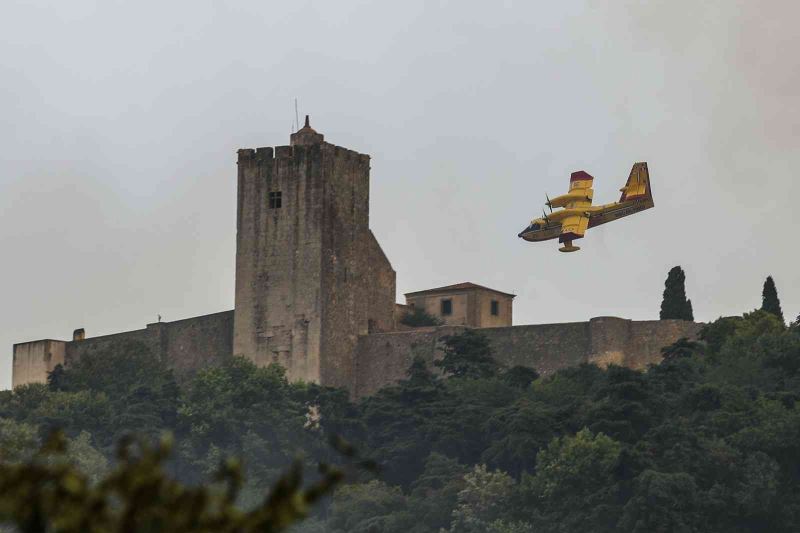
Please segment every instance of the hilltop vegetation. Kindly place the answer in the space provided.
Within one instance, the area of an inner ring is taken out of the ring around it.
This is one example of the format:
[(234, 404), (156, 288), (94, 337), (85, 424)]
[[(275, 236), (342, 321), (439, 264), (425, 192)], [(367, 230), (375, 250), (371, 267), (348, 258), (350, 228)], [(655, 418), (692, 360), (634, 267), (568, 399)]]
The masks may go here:
[[(131, 345), (121, 353), (99, 353), (52, 374), (48, 385), (30, 385), (0, 395), (0, 452), (6, 465), (24, 462), (52, 428), (62, 428), (67, 438), (68, 459), (94, 479), (102, 478), (115, 461), (115, 443), (128, 431), (154, 439), (166, 432), (172, 432), (177, 446), (165, 470), (180, 481), (191, 485), (207, 482), (227, 456), (241, 457), (247, 478), (236, 502), (245, 509), (253, 506), (300, 452), (307, 467), (340, 459), (327, 443), (329, 435), (341, 435), (383, 467), (377, 477), (353, 470), (347, 484), (316, 508), (316, 516), (297, 527), (296, 532), (492, 532), (496, 533), (606, 531), (662, 532), (701, 532), (796, 531), (800, 514), (800, 326), (787, 327), (770, 311), (760, 310), (745, 315), (720, 319), (706, 326), (698, 342), (682, 340), (664, 350), (663, 362), (644, 371), (586, 365), (565, 369), (543, 379), (527, 368), (502, 368), (493, 361), (486, 339), (474, 331), (446, 340), (446, 356), (436, 365), (448, 377), (440, 377), (420, 359), (413, 362), (406, 380), (354, 404), (343, 391), (306, 384), (289, 384), (279, 366), (260, 368), (238, 357), (221, 367), (206, 369), (180, 387), (166, 367), (139, 345)], [(8, 513), (8, 493), (0, 491), (0, 512)]]

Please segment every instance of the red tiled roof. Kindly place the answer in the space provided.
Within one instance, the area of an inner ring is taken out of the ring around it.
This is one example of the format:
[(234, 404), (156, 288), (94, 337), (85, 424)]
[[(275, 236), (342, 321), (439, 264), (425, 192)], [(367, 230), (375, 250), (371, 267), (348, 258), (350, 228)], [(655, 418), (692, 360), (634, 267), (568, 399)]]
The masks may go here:
[(468, 282), (467, 282), (457, 284), (425, 290), (406, 293), (405, 296), (419, 295), (424, 294), (429, 294), (441, 292), (448, 292), (475, 289), (482, 289), (512, 297), (515, 297), (516, 295), (500, 291), (487, 287)]

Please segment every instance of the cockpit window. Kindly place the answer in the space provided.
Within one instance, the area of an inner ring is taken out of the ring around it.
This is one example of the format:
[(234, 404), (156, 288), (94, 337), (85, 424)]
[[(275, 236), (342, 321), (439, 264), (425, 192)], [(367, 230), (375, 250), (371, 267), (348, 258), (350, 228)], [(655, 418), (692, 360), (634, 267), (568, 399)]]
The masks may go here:
[(541, 228), (541, 225), (536, 223), (534, 223), (530, 225), (530, 230), (537, 230)]

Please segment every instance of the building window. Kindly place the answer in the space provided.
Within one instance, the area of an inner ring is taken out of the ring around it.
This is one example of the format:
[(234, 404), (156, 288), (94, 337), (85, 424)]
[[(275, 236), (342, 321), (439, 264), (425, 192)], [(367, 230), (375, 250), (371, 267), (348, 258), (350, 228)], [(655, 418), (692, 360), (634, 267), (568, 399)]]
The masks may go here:
[(500, 315), (499, 314), (499, 302), (496, 300), (492, 300), (491, 303), (491, 315), (496, 316)]
[(275, 192), (268, 192), (269, 208), (272, 209), (277, 209), (282, 207), (282, 194), (279, 190)]
[(452, 315), (452, 300), (450, 299), (446, 299), (441, 301), (441, 315), (443, 316), (447, 316)]

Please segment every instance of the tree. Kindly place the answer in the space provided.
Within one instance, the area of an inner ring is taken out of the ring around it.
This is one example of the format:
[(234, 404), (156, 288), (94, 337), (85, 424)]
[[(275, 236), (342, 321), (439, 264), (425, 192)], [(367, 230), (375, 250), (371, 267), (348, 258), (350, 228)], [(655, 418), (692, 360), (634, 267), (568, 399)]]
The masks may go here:
[(409, 525), (414, 522), (405, 512), (407, 505), (407, 499), (399, 488), (389, 486), (380, 481), (372, 480), (367, 483), (348, 485), (341, 488), (335, 492), (329, 523), (330, 529), (334, 533), (403, 533), (409, 530)]
[(517, 365), (510, 368), (503, 373), (503, 380), (509, 385), (523, 389), (527, 388), (532, 383), (540, 377), (538, 372), (531, 368)]
[(662, 358), (667, 361), (685, 357), (690, 357), (697, 353), (701, 353), (701, 344), (683, 337), (679, 339), (674, 343), (661, 349)]
[(104, 455), (97, 450), (91, 443), (92, 439), (90, 434), (83, 430), (76, 438), (72, 439), (67, 442), (66, 455), (67, 460), (85, 474), (90, 482), (98, 482), (108, 471), (108, 462)]
[(585, 531), (587, 522), (593, 524), (593, 531), (613, 530), (614, 517), (608, 518), (608, 510), (616, 500), (614, 486), (614, 474), (622, 449), (621, 444), (601, 433), (593, 434), (589, 429), (583, 429), (573, 436), (555, 437), (546, 448), (540, 451), (536, 461), (536, 472), (534, 476), (523, 475), (522, 488), (523, 499), (528, 503), (526, 514), (533, 515), (537, 507), (542, 506), (543, 515), (549, 523), (561, 525), (558, 531)]
[(553, 435), (554, 418), (552, 410), (544, 403), (527, 397), (522, 397), (512, 404), (494, 410), (483, 425), (483, 430), (493, 437), (481, 455), (481, 459), (493, 467), (499, 467), (516, 478), (523, 472), (533, 472), (538, 451), (547, 446)]
[(414, 306), (402, 316), (400, 320), (401, 324), (411, 327), (422, 327), (439, 326), (443, 324), (442, 320), (430, 314), (423, 308)]
[(470, 329), (459, 335), (448, 336), (443, 339), (444, 349), (444, 357), (433, 364), (451, 376), (459, 378), (487, 378), (496, 376), (502, 366), (495, 360), (487, 337), (474, 330)]
[(779, 318), (781, 322), (784, 322), (784, 318), (773, 277), (768, 276), (764, 283), (762, 293), (762, 304), (761, 309), (774, 315)]
[(624, 515), (620, 523), (621, 529), (635, 533), (651, 533), (690, 532), (703, 530), (697, 511), (702, 505), (697, 501), (697, 487), (691, 475), (682, 472), (674, 474), (657, 472), (652, 470), (646, 470), (636, 480), (634, 496), (625, 506)]
[(180, 433), (183, 455), (203, 475), (212, 474), (225, 456), (242, 457), (248, 472), (248, 485), (244, 495), (250, 496), (269, 484), (287, 466), (298, 451), (307, 447), (316, 434), (306, 430), (308, 407), (297, 400), (283, 368), (278, 365), (258, 367), (251, 361), (241, 357), (232, 357), (223, 364), (200, 371), (188, 386), (179, 412), (178, 427)]
[(685, 284), (685, 274), (680, 266), (675, 266), (669, 272), (666, 280), (661, 307), (660, 316), (660, 320), (673, 319), (687, 320), (694, 321), (691, 300), (686, 299)]
[(419, 524), (423, 524), (433, 532), (438, 532), (449, 527), (451, 523), (452, 513), (458, 501), (458, 494), (465, 486), (464, 475), (469, 469), (455, 460), (434, 452), (429, 455), (425, 462), (425, 469), (413, 484), (409, 500), (409, 511), (416, 517)]
[(174, 379), (171, 371), (163, 360), (153, 354), (145, 344), (131, 341), (123, 344), (115, 349), (101, 349), (84, 354), (66, 367), (57, 366), (49, 376), (48, 385), (51, 390), (76, 391), (88, 390), (105, 393), (111, 397), (121, 397), (145, 385), (149, 388), (159, 389)]
[[(88, 430), (96, 441), (111, 454), (115, 443), (125, 434), (132, 432), (155, 439), (162, 431), (174, 429), (180, 397), (180, 391), (172, 371), (164, 360), (153, 354), (147, 346), (140, 342), (128, 342), (113, 350), (108, 348), (100, 349), (86, 353), (65, 367), (58, 365), (48, 377), (48, 388), (52, 391), (51, 398), (62, 397), (62, 402), (49, 402), (56, 412), (65, 413), (64, 405), (68, 405), (71, 396), (84, 395), (81, 403), (99, 405), (105, 403), (108, 410), (106, 419), (91, 426), (67, 428), (71, 437), (81, 430)], [(66, 428), (62, 417), (56, 417), (49, 425), (42, 424), (44, 431), (54, 428)], [(81, 416), (81, 410), (72, 410), (72, 416)]]
[(507, 514), (507, 507), (515, 488), (515, 481), (507, 474), (500, 471), (488, 471), (485, 465), (476, 465), (473, 470), (464, 476), (465, 486), (458, 494), (458, 503), (453, 512), (453, 519), (449, 532), (454, 533), (483, 533), (489, 530), (489, 524), (499, 521)]
[(714, 321), (703, 326), (698, 335), (701, 340), (705, 342), (707, 347), (711, 353), (718, 353), (722, 347), (736, 332), (738, 326), (744, 318), (737, 316), (721, 317)]
[(0, 463), (12, 463), (19, 462), (28, 458), (35, 450), (38, 444), (37, 428), (30, 424), (18, 422), (14, 420), (5, 418), (0, 418)]
[(375, 395), (365, 398), (360, 406), (362, 419), (365, 425), (367, 448), (373, 451), (375, 459), (384, 467), (383, 480), (409, 486), (423, 470), (425, 458), (431, 453), (434, 439), (431, 434), (441, 429), (436, 426), (442, 407), (441, 403), (445, 392), (443, 382), (430, 372), (422, 358), (416, 357), (408, 371), (408, 378), (395, 385), (382, 389)]

